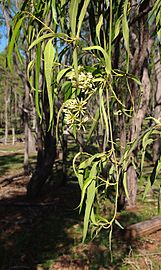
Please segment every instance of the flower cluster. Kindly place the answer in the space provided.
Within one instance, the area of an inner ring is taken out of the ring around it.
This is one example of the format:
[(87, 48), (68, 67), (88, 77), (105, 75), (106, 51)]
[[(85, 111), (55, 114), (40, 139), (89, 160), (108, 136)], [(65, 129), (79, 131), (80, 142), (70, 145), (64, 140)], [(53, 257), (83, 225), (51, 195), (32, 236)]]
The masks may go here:
[(76, 78), (76, 75), (74, 69), (72, 69), (72, 70), (69, 74), (69, 79), (71, 80), (72, 84), (73, 87), (75, 88), (79, 88), (83, 93), (88, 94), (89, 94), (94, 91), (93, 78), (94, 80), (94, 78), (91, 72), (86, 72), (83, 68), (82, 66), (78, 66), (78, 78)]
[(86, 106), (87, 102), (88, 101), (80, 100), (77, 97), (76, 99), (72, 99), (68, 100), (68, 101), (65, 106), (63, 110), (63, 111), (65, 115), (64, 120), (67, 126), (71, 127), (74, 125), (79, 129), (83, 128), (84, 131), (85, 129), (84, 125), (88, 120), (88, 116), (85, 115), (87, 110)]

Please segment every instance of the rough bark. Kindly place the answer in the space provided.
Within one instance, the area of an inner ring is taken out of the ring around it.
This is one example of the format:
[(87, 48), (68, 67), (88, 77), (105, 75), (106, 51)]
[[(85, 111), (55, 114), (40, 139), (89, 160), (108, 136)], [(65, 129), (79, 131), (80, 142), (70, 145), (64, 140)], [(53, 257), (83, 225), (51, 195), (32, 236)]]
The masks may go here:
[(8, 96), (8, 89), (6, 86), (5, 91), (5, 134), (4, 143), (7, 144), (8, 140), (8, 105), (9, 101)]
[[(156, 84), (156, 88), (155, 101), (156, 103), (154, 111), (154, 117), (157, 119), (161, 120), (161, 61), (160, 57), (159, 48), (157, 48), (156, 51), (155, 60), (154, 65), (155, 63), (155, 70)], [(161, 140), (160, 136), (158, 136), (155, 141), (153, 147), (153, 160), (155, 163), (158, 159), (160, 155), (161, 149)]]
[(29, 157), (29, 110), (28, 112), (29, 104), (29, 88), (27, 84), (27, 81), (24, 80), (25, 91), (24, 96), (25, 94), (24, 99), (24, 108), (23, 112), (24, 126), (25, 141), (24, 156), (24, 172), (27, 176), (30, 172)]
[(29, 154), (34, 153), (32, 152), (36, 152), (36, 140), (32, 132), (30, 126), (28, 130), (29, 145)]
[(39, 195), (41, 191), (43, 186), (46, 182), (52, 175), (52, 170), (54, 161), (56, 157), (56, 142), (55, 138), (52, 133), (51, 131), (52, 130), (48, 131), (44, 139), (44, 149), (41, 149), (40, 144), (39, 147), (40, 147), (38, 152), (37, 159), (37, 165), (35, 170), (31, 178), (27, 188), (27, 193), (28, 197), (32, 198), (37, 196)]
[[(134, 82), (131, 83), (131, 90), (135, 106), (134, 109), (134, 113), (131, 124), (131, 130), (129, 135), (129, 139), (131, 142), (135, 140), (139, 136), (144, 118), (148, 107), (150, 95), (151, 85), (148, 72), (148, 56), (151, 51), (152, 44), (153, 42), (150, 38), (149, 28), (147, 22), (147, 14), (146, 14), (138, 20), (139, 32), (132, 28), (131, 31), (133, 34), (133, 40), (131, 52), (132, 52), (131, 58), (131, 62), (132, 74), (134, 74), (140, 79), (142, 83), (143, 91), (142, 95), (140, 95), (140, 91)], [(127, 184), (129, 196), (126, 200), (126, 208), (134, 208), (136, 205), (137, 183), (137, 177), (135, 169), (132, 163), (130, 163), (127, 172)], [(149, 2), (147, 1), (140, 6), (140, 12), (144, 12), (149, 6)], [(137, 154), (137, 149), (136, 148), (131, 157), (134, 160)]]
[[(39, 118), (37, 116), (37, 123), (36, 127), (37, 135), (36, 133), (37, 145), (37, 161), (35, 170), (31, 178), (27, 188), (27, 196), (31, 198), (35, 197), (39, 195), (45, 183), (51, 178), (53, 171), (53, 165), (56, 158), (56, 147), (55, 128), (55, 124), (56, 120), (54, 117), (54, 122), (51, 128), (49, 130), (49, 121), (50, 117), (49, 104), (48, 97), (46, 92), (44, 88), (44, 97), (42, 97), (43, 115), (42, 114), (43, 119), (41, 123)], [(42, 89), (45, 87), (43, 77), (43, 72), (41, 75), (40, 83)]]
[[(144, 118), (148, 107), (150, 94), (151, 86), (150, 80), (149, 78), (147, 66), (144, 66), (143, 71), (142, 80), (143, 92), (139, 108), (137, 112), (138, 113), (135, 113), (132, 121), (131, 140), (132, 141), (136, 139), (139, 136)], [(137, 185), (137, 177), (136, 172), (133, 165), (131, 164), (128, 169), (127, 172), (127, 183), (129, 198), (126, 198), (126, 207), (128, 208), (132, 208), (136, 206)], [(134, 152), (133, 155), (135, 155)]]

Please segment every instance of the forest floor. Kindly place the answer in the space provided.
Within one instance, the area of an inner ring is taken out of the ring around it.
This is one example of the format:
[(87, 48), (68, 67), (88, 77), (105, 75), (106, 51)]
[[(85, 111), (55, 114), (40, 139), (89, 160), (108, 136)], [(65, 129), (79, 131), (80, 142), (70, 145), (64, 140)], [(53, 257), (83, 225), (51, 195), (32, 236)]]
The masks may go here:
[[(23, 158), (22, 145), (17, 145), (15, 148), (0, 146), (0, 270), (22, 269), (37, 270), (97, 270), (115, 269), (126, 270), (138, 269), (157, 270), (161, 269), (161, 230), (145, 237), (129, 241), (122, 239), (123, 230), (118, 229), (113, 233), (112, 247), (113, 261), (111, 261), (111, 255), (109, 251), (108, 233), (104, 231), (91, 242), (89, 237), (86, 242), (82, 244), (82, 236), (83, 218), (78, 212), (77, 207), (80, 201), (80, 191), (76, 182), (68, 182), (65, 186), (57, 185), (50, 185), (44, 189), (44, 191), (38, 199), (32, 200), (27, 199), (26, 194), (26, 189), (29, 178), (22, 175), (22, 164)], [(146, 204), (139, 200), (136, 210), (132, 212), (123, 212), (122, 219), (128, 224), (137, 222), (157, 214), (157, 204), (150, 198), (151, 202)]]

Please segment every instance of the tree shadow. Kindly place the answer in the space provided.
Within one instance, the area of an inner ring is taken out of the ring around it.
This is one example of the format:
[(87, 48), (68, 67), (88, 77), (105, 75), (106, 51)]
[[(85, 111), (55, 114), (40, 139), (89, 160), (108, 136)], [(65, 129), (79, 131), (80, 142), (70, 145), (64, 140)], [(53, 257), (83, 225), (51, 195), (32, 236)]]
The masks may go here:
[[(54, 181), (56, 181), (56, 174), (52, 186), (52, 181), (44, 188), (45, 193), (41, 193), (40, 197), (34, 200), (30, 200), (26, 198), (25, 193), (18, 194), (13, 192), (10, 198), (0, 199), (0, 269), (6, 270), (13, 269), (24, 269), (37, 270), (38, 265), (42, 265), (44, 269), (49, 269), (51, 264), (56, 262), (60, 264), (59, 269), (64, 269), (62, 265), (66, 265), (66, 269), (78, 269), (74, 267), (79, 266), (79, 269), (89, 269), (96, 270), (103, 266), (106, 269), (120, 269), (124, 260), (128, 255), (131, 249), (137, 250), (140, 241), (130, 239), (124, 240), (124, 231), (115, 226), (112, 241), (112, 251), (113, 261), (111, 261), (111, 253), (109, 250), (109, 235), (107, 231), (103, 230), (98, 237), (91, 241), (90, 235), (84, 244), (82, 242), (82, 237), (83, 217), (79, 213), (77, 208), (80, 202), (80, 190), (77, 182), (68, 182), (62, 186), (55, 186)], [(123, 226), (141, 221), (142, 217), (134, 212), (122, 212), (119, 218), (119, 222)], [(18, 188), (21, 188), (21, 183), (17, 181), (13, 181)], [(58, 183), (60, 179), (60, 171), (57, 178)], [(72, 264), (74, 268), (69, 268)], [(21, 182), (24, 183), (24, 178)]]
[[(31, 269), (35, 270), (38, 264), (46, 264), (46, 267), (54, 260), (60, 256), (67, 253), (74, 244), (74, 239), (68, 233), (68, 229), (81, 221), (81, 217), (75, 209), (78, 205), (78, 202), (80, 198), (80, 193), (78, 187), (71, 185), (65, 185), (67, 186), (56, 191), (50, 192), (50, 196), (32, 201), (27, 200), (26, 196), (17, 196), (7, 199), (7, 198), (0, 201), (0, 229), (1, 233), (0, 250), (0, 255), (1, 269), (23, 269)], [(51, 203), (51, 197), (53, 198)]]

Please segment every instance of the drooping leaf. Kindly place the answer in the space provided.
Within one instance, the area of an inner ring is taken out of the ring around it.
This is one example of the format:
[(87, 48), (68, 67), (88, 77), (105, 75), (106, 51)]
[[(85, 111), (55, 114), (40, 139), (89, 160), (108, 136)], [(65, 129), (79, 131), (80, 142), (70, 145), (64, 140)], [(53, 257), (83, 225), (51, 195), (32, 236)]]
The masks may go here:
[(21, 26), (23, 21), (25, 17), (22, 17), (22, 19), (21, 17), (13, 28), (12, 31), (13, 31), (12, 33), (11, 40), (9, 42), (8, 48), (7, 59), (8, 65), (11, 71), (12, 71), (13, 66), (13, 62), (12, 55), (14, 47), (19, 35)]
[(57, 83), (61, 82), (60, 81), (66, 73), (70, 70), (71, 70), (71, 67), (67, 67), (67, 68), (60, 70), (57, 76)]
[(83, 50), (89, 51), (94, 50), (96, 50), (101, 51), (101, 52), (103, 55), (105, 63), (107, 75), (108, 74), (111, 72), (111, 61), (107, 52), (100, 46), (95, 45), (97, 46), (92, 46), (83, 48)]
[(96, 182), (97, 181), (93, 180), (87, 190), (87, 197), (86, 206), (84, 218), (84, 222), (83, 235), (83, 241), (84, 243), (87, 234), (89, 221), (91, 212), (91, 209), (94, 201), (95, 195), (95, 188)]
[(52, 0), (52, 17), (56, 24), (58, 24), (57, 20), (57, 16), (56, 5), (56, 1), (54, 0)]
[(88, 134), (87, 140), (87, 144), (91, 138), (92, 135), (94, 131), (95, 130), (99, 120), (100, 113), (99, 108), (98, 108), (96, 112), (95, 116), (93, 120), (93, 123)]
[(47, 90), (49, 103), (50, 113), (49, 128), (51, 124), (53, 119), (53, 99), (52, 84), (53, 70), (54, 52), (54, 48), (52, 43), (52, 39), (50, 39), (47, 43), (45, 47), (44, 54), (44, 65), (45, 77), (47, 85)]
[(78, 6), (80, 1), (78, 0), (71, 0), (69, 10), (69, 14), (71, 29), (73, 37), (77, 36), (76, 35), (76, 22), (78, 10)]
[(116, 39), (116, 38), (119, 34), (120, 30), (121, 18), (122, 17), (119, 17), (116, 22), (115, 24), (114, 35), (113, 40)]
[(97, 223), (96, 217), (94, 211), (94, 207), (92, 207), (90, 218), (93, 225), (98, 226), (98, 221)]
[(99, 42), (100, 46), (101, 45), (100, 36), (100, 31), (103, 24), (103, 15), (101, 14), (99, 18), (98, 24), (97, 24), (96, 28), (96, 32), (97, 38)]
[(61, 34), (60, 32), (60, 34), (48, 33), (49, 34), (45, 34), (39, 37), (33, 41), (29, 47), (30, 48), (27, 50), (31, 50), (34, 46), (43, 41), (46, 39), (51, 39), (55, 37), (56, 39), (56, 37), (60, 38), (64, 38), (67, 36), (65, 34)]
[(36, 89), (35, 98), (36, 110), (38, 115), (40, 118), (41, 120), (42, 118), (42, 116), (40, 111), (39, 96), (39, 79), (40, 75), (41, 61), (41, 47), (39, 43), (36, 48), (36, 54), (35, 69), (35, 91)]
[(124, 41), (125, 47), (127, 51), (127, 69), (126, 69), (128, 73), (129, 65), (129, 55), (130, 51), (129, 42), (129, 27), (127, 18), (128, 14), (128, 7), (129, 1), (127, 0), (124, 1), (123, 9), (122, 24), (122, 29)]
[(92, 167), (91, 170), (89, 177), (92, 181), (90, 181), (90, 185), (88, 185), (87, 190), (87, 196), (85, 212), (84, 216), (84, 220), (83, 237), (83, 241), (85, 240), (87, 233), (88, 227), (91, 211), (95, 196), (96, 191), (95, 190), (96, 181), (95, 181), (97, 173), (97, 170), (98, 162), (95, 162)]
[(151, 187), (151, 184), (150, 177), (148, 177), (147, 186), (146, 184), (145, 190), (143, 196), (143, 200), (144, 200)]
[(84, 18), (87, 10), (87, 8), (89, 4), (90, 0), (84, 0), (84, 3), (82, 8), (81, 9), (80, 15), (78, 20), (77, 33), (77, 37), (79, 37), (82, 24)]
[(122, 229), (124, 229), (124, 228), (116, 218), (115, 220), (115, 224)]
[(124, 171), (123, 176), (123, 185), (126, 197), (129, 198), (128, 190), (127, 185), (127, 171)]
[(157, 177), (159, 172), (160, 172), (161, 168), (161, 159), (159, 158), (155, 163), (154, 167), (150, 176), (151, 187), (153, 185)]
[(85, 196), (85, 195), (87, 191), (88, 186), (90, 185), (93, 180), (90, 176), (84, 181), (82, 188), (81, 197), (80, 206), (79, 204), (80, 209), (80, 213), (83, 205), (83, 204)]

